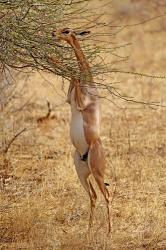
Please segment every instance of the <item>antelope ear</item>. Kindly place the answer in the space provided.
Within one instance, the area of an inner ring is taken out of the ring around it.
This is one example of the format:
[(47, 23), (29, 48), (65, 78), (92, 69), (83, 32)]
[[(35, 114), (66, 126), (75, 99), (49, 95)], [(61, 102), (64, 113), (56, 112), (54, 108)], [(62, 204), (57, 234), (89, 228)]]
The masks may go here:
[(91, 31), (85, 31), (87, 30), (83, 31), (76, 31), (74, 32), (77, 37), (81, 39), (88, 37), (91, 33)]

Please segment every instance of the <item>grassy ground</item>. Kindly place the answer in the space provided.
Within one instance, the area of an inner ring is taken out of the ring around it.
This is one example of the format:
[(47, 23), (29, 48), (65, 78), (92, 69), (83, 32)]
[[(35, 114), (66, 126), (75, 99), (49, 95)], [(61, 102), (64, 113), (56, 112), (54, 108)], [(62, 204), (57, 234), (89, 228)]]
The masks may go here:
[[(32, 74), (26, 81), (22, 78), (18, 78), (19, 94), (21, 84), (25, 83), (21, 101), (15, 98), (10, 107), (15, 103), (16, 107), (30, 99), (29, 103), (19, 112), (13, 111), (12, 115), (6, 116), (6, 120), (0, 121), (3, 126), (3, 134), (1, 131), (1, 139), (10, 136), (18, 128), (28, 127), (28, 130), (15, 140), (6, 155), (0, 155), (0, 175), (1, 179), (0, 206), (0, 249), (29, 250), (65, 250), (69, 249), (78, 250), (89, 249), (93, 250), (126, 249), (166, 249), (166, 236), (164, 232), (165, 222), (164, 212), (165, 208), (165, 184), (166, 178), (165, 173), (166, 151), (166, 121), (165, 108), (160, 107), (155, 109), (140, 105), (112, 99), (116, 104), (102, 99), (102, 137), (107, 159), (106, 182), (110, 183), (110, 192), (116, 185), (116, 190), (112, 204), (113, 228), (112, 236), (107, 235), (106, 213), (105, 204), (100, 194), (95, 214), (94, 224), (90, 234), (87, 233), (87, 229), (89, 213), (89, 200), (78, 180), (74, 168), (72, 156), (74, 150), (70, 143), (69, 132), (70, 108), (65, 102), (65, 95), (61, 89), (61, 82), (53, 76), (47, 75)], [(146, 24), (126, 29), (118, 35), (119, 41), (133, 43), (128, 51), (131, 55), (129, 61), (121, 66), (125, 69), (160, 75), (165, 74), (166, 63), (164, 56), (166, 49), (165, 29), (163, 25), (166, 19), (162, 18)], [(162, 104), (166, 98), (166, 89), (165, 80), (143, 79), (116, 74), (114, 79), (121, 82), (118, 85), (122, 92), (138, 100), (151, 101), (158, 101)], [(139, 18), (146, 17), (146, 13), (142, 12), (136, 17), (132, 10), (118, 4), (114, 15), (124, 22), (134, 23), (140, 21)], [(46, 97), (51, 102), (54, 117), (41, 124), (37, 124), (37, 119), (47, 113)]]

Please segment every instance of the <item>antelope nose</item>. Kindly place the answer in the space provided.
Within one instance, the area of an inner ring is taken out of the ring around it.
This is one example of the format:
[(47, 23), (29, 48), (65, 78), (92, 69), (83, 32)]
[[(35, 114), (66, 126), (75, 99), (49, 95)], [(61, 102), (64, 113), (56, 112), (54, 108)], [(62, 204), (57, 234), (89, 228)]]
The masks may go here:
[(52, 37), (56, 37), (55, 32), (54, 30), (52, 33)]

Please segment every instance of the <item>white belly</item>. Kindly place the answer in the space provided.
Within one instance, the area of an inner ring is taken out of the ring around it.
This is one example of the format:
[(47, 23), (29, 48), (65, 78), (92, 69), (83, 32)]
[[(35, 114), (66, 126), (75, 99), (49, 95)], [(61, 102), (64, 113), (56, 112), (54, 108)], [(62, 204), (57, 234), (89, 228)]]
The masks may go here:
[(83, 119), (82, 114), (81, 112), (77, 110), (76, 104), (74, 98), (73, 99), (72, 97), (74, 97), (74, 91), (72, 91), (71, 96), (71, 112), (72, 112), (71, 123), (70, 134), (72, 142), (75, 147), (79, 152), (82, 156), (84, 154), (88, 151), (88, 145), (85, 139), (83, 123)]

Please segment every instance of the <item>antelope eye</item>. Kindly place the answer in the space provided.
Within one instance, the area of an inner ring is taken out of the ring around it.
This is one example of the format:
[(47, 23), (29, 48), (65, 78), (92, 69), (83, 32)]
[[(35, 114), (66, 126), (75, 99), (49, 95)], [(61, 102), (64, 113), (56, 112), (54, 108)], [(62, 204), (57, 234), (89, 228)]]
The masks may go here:
[(69, 34), (71, 32), (68, 30), (66, 30), (61, 33), (65, 34)]

